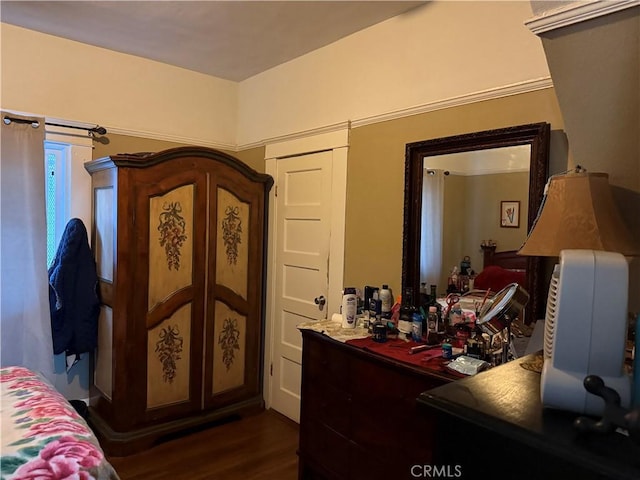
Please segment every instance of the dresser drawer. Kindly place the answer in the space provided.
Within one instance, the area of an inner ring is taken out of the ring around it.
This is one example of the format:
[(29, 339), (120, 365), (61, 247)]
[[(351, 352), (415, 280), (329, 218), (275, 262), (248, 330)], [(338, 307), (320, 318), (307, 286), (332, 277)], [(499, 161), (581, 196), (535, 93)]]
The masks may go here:
[(427, 372), (336, 341), (316, 332), (303, 331), (303, 365), (300, 425), (300, 442), (301, 478), (315, 478), (366, 480), (399, 480), (411, 477), (412, 465), (427, 465), (431, 463), (435, 433), (432, 417), (417, 409), (417, 397), (423, 392), (445, 383), (447, 379), (440, 375)]
[(321, 464), (323, 469), (329, 472), (331, 477), (342, 478), (347, 478), (347, 473), (349, 470), (349, 461), (351, 444), (348, 439), (327, 426), (314, 420), (308, 420), (301, 424), (300, 439), (300, 455), (311, 462)]
[(351, 434), (350, 438), (363, 450), (377, 457), (382, 461), (396, 463), (400, 462), (410, 464), (428, 462), (432, 457), (432, 452), (435, 430), (432, 419), (421, 410), (403, 411), (396, 411), (392, 407), (385, 410), (379, 408), (377, 412), (369, 412), (358, 409), (353, 411)]
[(309, 382), (310, 385), (331, 385), (344, 391), (348, 391), (348, 373), (349, 358), (348, 354), (330, 343), (334, 340), (321, 341), (314, 340), (304, 342), (303, 349), (304, 381)]
[(433, 428), (431, 422), (422, 411), (417, 411), (417, 398), (419, 394), (442, 383), (441, 380), (417, 374), (412, 371), (398, 369), (390, 365), (381, 364), (374, 367), (371, 362), (352, 358), (350, 383), (353, 405), (351, 423), (351, 439), (366, 452), (370, 452), (385, 462), (407, 462), (416, 460), (425, 461), (430, 459), (433, 439)]
[(360, 446), (353, 445), (351, 452), (351, 470), (350, 479), (357, 480), (414, 480), (418, 477), (411, 475), (411, 468), (413, 464), (399, 458), (393, 458), (387, 455), (383, 456), (376, 450), (365, 449)]
[(355, 403), (375, 404), (396, 410), (402, 410), (399, 401), (405, 407), (410, 408), (415, 405), (415, 400), (420, 393), (443, 384), (440, 380), (423, 375), (414, 374), (410, 371), (403, 371), (399, 368), (383, 365), (374, 366), (370, 361), (362, 359), (351, 359), (350, 382), (349, 388)]
[(313, 419), (328, 426), (337, 432), (347, 436), (351, 428), (351, 415), (352, 403), (351, 396), (346, 392), (331, 385), (318, 383), (316, 384), (305, 385), (303, 392), (303, 399), (301, 409), (301, 417), (303, 421), (308, 418)]

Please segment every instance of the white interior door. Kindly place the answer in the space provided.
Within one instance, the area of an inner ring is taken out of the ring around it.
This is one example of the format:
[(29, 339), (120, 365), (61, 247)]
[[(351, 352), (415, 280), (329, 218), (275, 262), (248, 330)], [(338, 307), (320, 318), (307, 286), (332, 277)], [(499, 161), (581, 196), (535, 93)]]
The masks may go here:
[(271, 407), (294, 420), (299, 421), (302, 346), (301, 335), (296, 326), (300, 323), (327, 318), (328, 305), (319, 306), (314, 299), (329, 298), (329, 260), (331, 227), (332, 165), (332, 150), (277, 160), (277, 170), (275, 264), (275, 293), (273, 327), (272, 386)]

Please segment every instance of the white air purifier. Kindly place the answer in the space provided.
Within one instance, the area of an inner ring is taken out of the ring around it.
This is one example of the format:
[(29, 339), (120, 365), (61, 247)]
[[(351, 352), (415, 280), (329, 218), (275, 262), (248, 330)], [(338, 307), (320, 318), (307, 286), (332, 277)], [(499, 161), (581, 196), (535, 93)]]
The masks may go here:
[(583, 383), (586, 376), (595, 375), (601, 377), (607, 387), (613, 388), (621, 397), (621, 407), (629, 408), (631, 398), (631, 377), (625, 370), (624, 365), (627, 331), (628, 265), (624, 256), (618, 253), (589, 250), (562, 250), (560, 254), (560, 262), (555, 267), (550, 286), (545, 320), (544, 363), (541, 378), (541, 398), (543, 406), (590, 415), (603, 415), (605, 400), (586, 391)]

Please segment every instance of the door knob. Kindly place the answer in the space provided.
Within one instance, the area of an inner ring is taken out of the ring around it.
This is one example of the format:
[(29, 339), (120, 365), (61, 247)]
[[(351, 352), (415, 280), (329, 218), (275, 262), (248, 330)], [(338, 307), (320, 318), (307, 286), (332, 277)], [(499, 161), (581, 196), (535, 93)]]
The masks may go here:
[(315, 298), (314, 301), (316, 305), (318, 305), (319, 310), (322, 311), (325, 304), (326, 304), (326, 300), (324, 296), (321, 295), (321, 296)]

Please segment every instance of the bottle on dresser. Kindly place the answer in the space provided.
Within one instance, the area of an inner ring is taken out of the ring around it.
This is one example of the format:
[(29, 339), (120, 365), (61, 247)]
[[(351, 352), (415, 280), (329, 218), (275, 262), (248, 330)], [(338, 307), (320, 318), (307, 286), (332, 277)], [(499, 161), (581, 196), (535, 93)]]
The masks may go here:
[(426, 340), (428, 344), (433, 345), (439, 343), (439, 337), (438, 332), (440, 320), (437, 312), (437, 308), (433, 305), (429, 307), (428, 311), (427, 326), (427, 331)]
[(413, 315), (417, 310), (414, 304), (413, 293), (413, 288), (409, 287), (406, 287), (403, 294), (399, 313), (398, 326), (398, 331), (407, 339), (412, 338), (413, 320)]
[(356, 288), (350, 287), (346, 287), (343, 292), (342, 305), (342, 328), (356, 328), (357, 306), (357, 301)]
[(373, 320), (369, 315), (370, 306), (371, 304), (371, 300), (373, 296), (373, 292), (377, 292), (379, 287), (375, 287), (366, 285), (364, 287), (363, 310), (363, 314), (367, 317)]
[(381, 322), (381, 303), (379, 299), (379, 288), (374, 288), (371, 292), (369, 300), (368, 310), (369, 320), (369, 332), (372, 333), (373, 331), (374, 324)]
[(417, 311), (413, 313), (412, 332), (412, 339), (416, 342), (420, 343), (424, 341), (424, 337), (423, 333), (424, 329), (423, 326), (425, 322), (422, 314)]
[(387, 320), (391, 319), (392, 312), (391, 311), (393, 304), (393, 297), (390, 289), (387, 284), (383, 284), (381, 289), (379, 291), (379, 298), (381, 301), (382, 312), (382, 316), (383, 320)]

